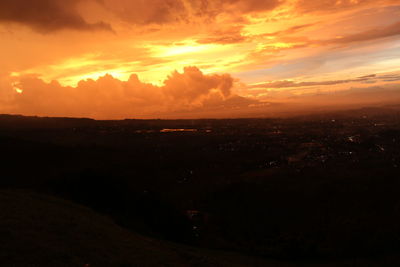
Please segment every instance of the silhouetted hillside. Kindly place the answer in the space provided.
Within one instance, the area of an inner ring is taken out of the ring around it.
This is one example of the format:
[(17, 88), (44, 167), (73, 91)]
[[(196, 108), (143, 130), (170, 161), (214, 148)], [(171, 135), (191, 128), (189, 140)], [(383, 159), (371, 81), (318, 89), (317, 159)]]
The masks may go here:
[[(94, 216), (107, 216), (114, 226), (108, 227), (146, 236), (154, 240), (168, 240), (166, 247), (174, 246), (170, 241), (204, 249), (222, 261), (227, 260), (224, 253), (228, 253), (232, 259), (244, 254), (267, 259), (279, 259), (279, 264), (288, 261), (304, 263), (333, 264), (348, 264), (357, 258), (356, 265), (398, 261), (400, 250), (400, 218), (399, 214), (400, 172), (400, 114), (397, 106), (371, 108), (282, 119), (178, 120), (171, 121), (155, 120), (98, 121), (87, 119), (77, 119), (0, 116), (0, 141), (2, 169), (0, 187), (5, 190), (25, 190), (36, 194), (52, 195), (90, 208)], [(33, 208), (26, 212), (26, 224), (41, 217), (33, 203)], [(31, 198), (31, 193), (8, 196), (17, 200), (3, 201), (5, 205)], [(46, 214), (59, 217), (56, 208), (46, 206)], [(16, 208), (4, 206), (6, 217)], [(51, 197), (36, 205), (51, 205)], [(72, 250), (66, 259), (73, 260), (77, 252)], [(50, 226), (42, 229), (44, 234), (53, 230)], [(80, 227), (71, 237), (80, 236)], [(56, 223), (69, 223), (65, 217)], [(10, 247), (9, 252), (18, 251), (17, 247)], [(25, 211), (18, 214), (24, 221)], [(93, 215), (82, 214), (83, 219)]]

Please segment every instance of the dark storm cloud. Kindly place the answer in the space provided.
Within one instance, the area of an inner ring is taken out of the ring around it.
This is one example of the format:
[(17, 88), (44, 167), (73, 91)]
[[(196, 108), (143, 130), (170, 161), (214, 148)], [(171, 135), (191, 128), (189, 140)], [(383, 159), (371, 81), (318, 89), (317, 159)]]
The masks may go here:
[(36, 0), (32, 1), (22, 0), (0, 0), (0, 22), (18, 23), (19, 24), (25, 25), (39, 32), (46, 33), (64, 29), (85, 30), (111, 30), (111, 26), (103, 22), (91, 23), (86, 22), (84, 18), (77, 12), (77, 5), (81, 0), (70, 0), (66, 1), (60, 0)]
[(133, 24), (166, 24), (170, 23), (190, 21), (194, 18), (213, 18), (222, 13), (233, 13), (237, 15), (266, 11), (271, 10), (280, 5), (284, 1), (278, 0), (266, 0), (262, 1), (258, 0), (153, 0), (149, 1), (137, 0), (121, 0), (117, 1), (113, 0), (99, 0), (105, 7), (115, 13), (119, 17)]

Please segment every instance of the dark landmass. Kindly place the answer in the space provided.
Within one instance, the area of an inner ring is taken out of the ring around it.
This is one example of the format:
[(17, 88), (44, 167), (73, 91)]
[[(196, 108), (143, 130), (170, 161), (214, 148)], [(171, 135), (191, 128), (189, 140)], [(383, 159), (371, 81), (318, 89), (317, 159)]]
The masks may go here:
[(397, 266), (400, 261), (400, 106), (387, 106), (280, 119), (168, 120), (142, 120), (98, 121), (89, 119), (47, 118), (0, 115), (1, 178), (0, 182), (1, 228), (0, 233), (1, 243), (0, 264), (10, 266), (85, 266), (209, 266)]

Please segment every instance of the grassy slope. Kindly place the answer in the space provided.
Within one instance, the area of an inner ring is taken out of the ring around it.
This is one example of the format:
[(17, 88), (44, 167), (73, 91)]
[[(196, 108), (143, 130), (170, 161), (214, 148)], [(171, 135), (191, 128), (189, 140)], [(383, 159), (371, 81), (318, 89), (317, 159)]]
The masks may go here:
[(371, 260), (355, 259), (336, 262), (311, 262), (293, 263), (271, 260), (258, 259), (230, 252), (204, 250), (152, 239), (130, 232), (116, 225), (108, 218), (97, 214), (89, 209), (67, 201), (26, 191), (16, 191), (2, 190), (0, 194), (0, 266), (59, 266), (166, 266), (281, 266), (394, 266), (400, 262), (397, 257)]
[(99, 215), (87, 208), (63, 200), (26, 191), (0, 191), (0, 266), (84, 266), (88, 264), (92, 266), (265, 266), (265, 261), (244, 257), (210, 252), (147, 238), (128, 231), (114, 224), (109, 218)]

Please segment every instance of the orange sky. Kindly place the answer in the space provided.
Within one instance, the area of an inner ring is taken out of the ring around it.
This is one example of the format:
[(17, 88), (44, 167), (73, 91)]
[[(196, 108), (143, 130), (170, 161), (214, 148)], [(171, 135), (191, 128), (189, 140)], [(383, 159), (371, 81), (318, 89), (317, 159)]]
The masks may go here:
[(333, 92), (361, 89), (379, 91), (384, 95), (389, 90), (396, 90), (400, 83), (400, 0), (394, 0), (194, 0), (0, 0), (0, 113), (7, 113), (48, 116), (82, 116), (100, 118), (144, 118), (169, 116), (184, 117), (191, 113), (195, 117), (239, 116), (243, 114), (253, 114), (250, 108), (262, 106), (274, 101), (287, 103), (294, 99), (324, 93), (327, 100)]

